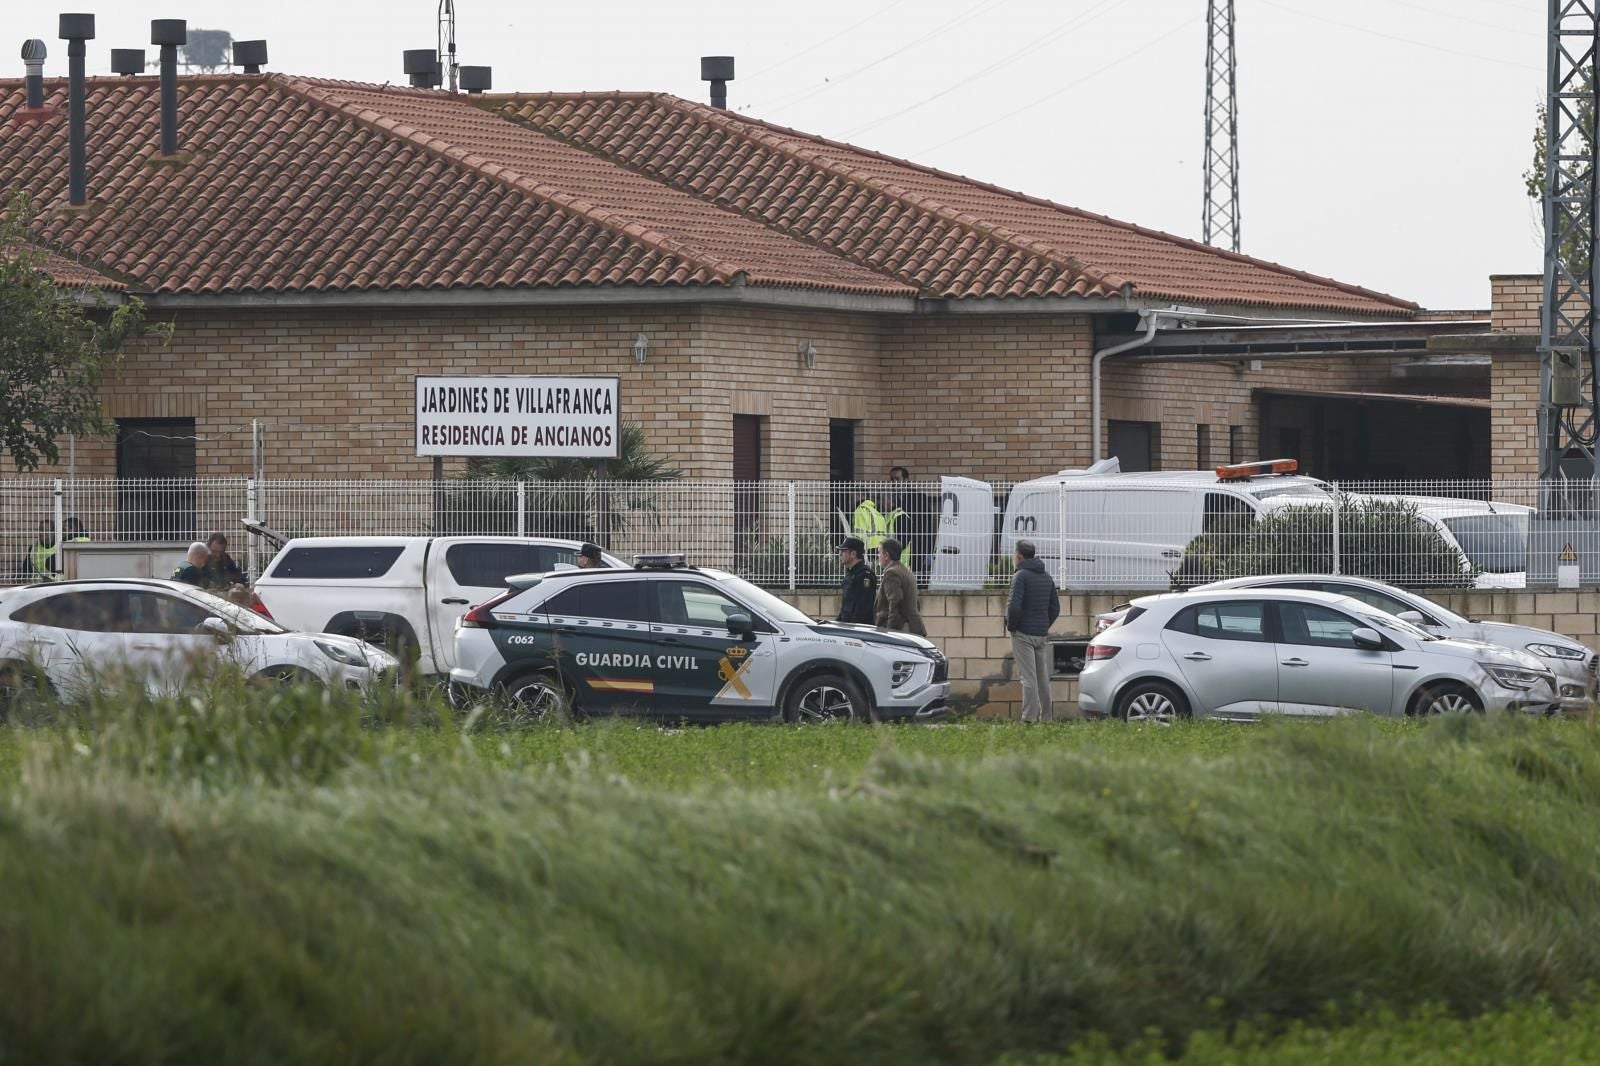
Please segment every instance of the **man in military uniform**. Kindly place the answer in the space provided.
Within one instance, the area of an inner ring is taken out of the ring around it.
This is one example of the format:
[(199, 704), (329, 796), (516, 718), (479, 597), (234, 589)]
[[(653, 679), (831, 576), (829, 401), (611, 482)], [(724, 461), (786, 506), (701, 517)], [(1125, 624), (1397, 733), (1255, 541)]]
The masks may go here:
[(857, 623), (871, 625), (874, 621), (877, 578), (864, 558), (866, 548), (863, 540), (857, 537), (845, 538), (839, 546), (840, 562), (847, 569), (841, 585), (841, 601), (837, 621), (844, 623)]

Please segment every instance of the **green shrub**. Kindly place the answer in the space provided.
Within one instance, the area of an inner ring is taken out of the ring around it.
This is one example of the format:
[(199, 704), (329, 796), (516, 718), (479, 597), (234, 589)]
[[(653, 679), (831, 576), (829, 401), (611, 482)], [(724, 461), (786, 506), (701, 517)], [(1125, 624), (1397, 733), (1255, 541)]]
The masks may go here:
[[(1185, 588), (1234, 577), (1302, 573), (1325, 574), (1334, 572), (1334, 504), (1282, 507), (1251, 522), (1234, 518), (1232, 529), (1224, 516), (1208, 515), (1209, 531), (1190, 542), (1173, 577), (1174, 587)], [(1338, 572), (1410, 587), (1472, 587), (1477, 575), (1461, 552), (1412, 503), (1343, 495), (1338, 498)]]

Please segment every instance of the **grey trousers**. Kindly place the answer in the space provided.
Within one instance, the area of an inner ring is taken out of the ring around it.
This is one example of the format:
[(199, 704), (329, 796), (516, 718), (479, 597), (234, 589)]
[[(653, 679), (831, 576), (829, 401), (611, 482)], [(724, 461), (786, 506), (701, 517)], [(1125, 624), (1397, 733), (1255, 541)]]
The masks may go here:
[(1053, 711), (1050, 681), (1053, 670), (1053, 654), (1048, 637), (1012, 632), (1011, 637), (1013, 654), (1023, 691), (1022, 719), (1026, 722), (1053, 722)]

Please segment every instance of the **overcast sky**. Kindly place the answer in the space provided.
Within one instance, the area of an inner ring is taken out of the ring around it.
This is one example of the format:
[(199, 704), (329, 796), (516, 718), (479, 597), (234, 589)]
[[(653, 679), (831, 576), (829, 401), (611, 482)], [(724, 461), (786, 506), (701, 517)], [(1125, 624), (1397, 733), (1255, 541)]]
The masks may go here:
[[(732, 53), (739, 64), (729, 104), (754, 115), (1177, 234), (1200, 237), (1206, 0), (695, 0), (458, 0), (458, 51), (462, 63), (492, 65), (496, 91), (650, 89), (703, 99), (697, 57)], [(1544, 0), (1237, 0), (1243, 244), (1246, 253), (1408, 297), (1434, 308), (1487, 307), (1489, 274), (1540, 270), (1537, 217), (1521, 186), (1544, 75)], [(240, 39), (266, 37), (274, 70), (376, 82), (403, 82), (401, 51), (434, 44), (438, 0), (161, 0), (74, 4), (99, 15), (89, 72), (108, 73), (109, 49), (146, 43), (151, 17), (185, 17), (192, 27), (224, 28)], [(14, 36), (48, 38), (51, 75), (65, 73), (65, 44), (55, 40), (55, 7), (10, 0), (6, 21)]]

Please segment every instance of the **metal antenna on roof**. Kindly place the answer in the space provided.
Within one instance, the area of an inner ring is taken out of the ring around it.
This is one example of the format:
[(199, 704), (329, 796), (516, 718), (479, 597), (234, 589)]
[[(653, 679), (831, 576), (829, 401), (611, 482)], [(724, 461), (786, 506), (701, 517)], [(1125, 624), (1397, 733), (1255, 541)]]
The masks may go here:
[(1240, 204), (1238, 171), (1234, 0), (1208, 0), (1208, 34), (1206, 76), (1204, 194), (1202, 241), (1238, 252), (1240, 248)]
[(456, 38), (456, 18), (453, 0), (440, 0), (438, 15), (438, 53), (440, 65), (448, 75), (448, 89), (453, 93), (458, 91), (460, 68), (457, 61)]

